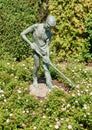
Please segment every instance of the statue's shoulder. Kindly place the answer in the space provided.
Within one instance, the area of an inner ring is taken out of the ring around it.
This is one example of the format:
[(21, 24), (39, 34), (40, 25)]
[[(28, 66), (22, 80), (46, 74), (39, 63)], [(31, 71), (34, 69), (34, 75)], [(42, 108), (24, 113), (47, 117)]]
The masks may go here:
[(43, 23), (38, 23), (31, 25), (35, 28), (42, 28), (43, 27)]
[(43, 27), (45, 25), (42, 23), (38, 23), (38, 27)]
[(35, 28), (36, 28), (40, 25), (38, 24), (33, 24), (32, 26)]

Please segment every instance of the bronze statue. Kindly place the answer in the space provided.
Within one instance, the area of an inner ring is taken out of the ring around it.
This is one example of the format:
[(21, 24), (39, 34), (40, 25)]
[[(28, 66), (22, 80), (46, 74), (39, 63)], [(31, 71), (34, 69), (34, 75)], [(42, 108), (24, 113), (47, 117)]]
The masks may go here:
[[(51, 89), (53, 87), (52, 82), (52, 80), (49, 69), (49, 65), (50, 65), (64, 78), (69, 82), (70, 86), (72, 86), (73, 89), (74, 85), (71, 80), (67, 77), (51, 63), (49, 56), (49, 45), (51, 38), (52, 34), (50, 29), (56, 25), (56, 18), (53, 16), (51, 15), (47, 17), (46, 22), (37, 24), (35, 24), (29, 27), (21, 33), (22, 38), (28, 43), (29, 43), (33, 51), (34, 64), (33, 77), (33, 85), (34, 87), (38, 87), (38, 83), (37, 74), (39, 67), (40, 63), (38, 62), (40, 62), (40, 58), (42, 58), (44, 71), (45, 71), (46, 83), (46, 85), (49, 86), (47, 87)], [(33, 37), (33, 41), (32, 42), (27, 38), (26, 34), (29, 34), (27, 33), (32, 33)]]
[[(45, 70), (46, 84), (49, 88), (52, 88), (53, 84), (52, 86), (52, 81), (49, 69), (49, 61), (50, 63), (49, 54), (49, 45), (51, 38), (52, 34), (50, 28), (56, 25), (56, 18), (53, 16), (51, 15), (47, 17), (46, 22), (38, 24), (35, 24), (29, 27), (21, 33), (22, 38), (28, 43), (30, 44), (31, 48), (33, 51), (34, 64), (35, 66), (34, 65), (33, 76), (33, 85), (34, 87), (38, 87), (37, 73), (39, 68), (39, 63), (40, 65), (39, 61), (41, 57), (42, 57), (44, 72)], [(33, 37), (33, 42), (30, 41), (26, 36), (26, 34), (29, 34), (27, 33), (32, 33)]]

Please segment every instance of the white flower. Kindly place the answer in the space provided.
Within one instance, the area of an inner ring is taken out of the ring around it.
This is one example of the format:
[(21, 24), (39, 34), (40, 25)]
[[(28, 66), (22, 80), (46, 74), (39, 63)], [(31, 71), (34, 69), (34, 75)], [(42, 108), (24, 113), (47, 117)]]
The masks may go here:
[(9, 61), (7, 64), (8, 65), (10, 65)]
[(27, 111), (26, 109), (26, 113), (29, 113), (28, 109)]
[(5, 121), (8, 123), (11, 121), (8, 119)]
[(4, 97), (4, 94), (0, 95), (3, 97)]
[(84, 90), (87, 92), (88, 92), (88, 89)]
[(28, 99), (25, 101), (28, 102)]
[(72, 126), (70, 125), (68, 125), (68, 129), (72, 129)]
[(41, 103), (44, 101), (40, 100), (40, 104)]
[(78, 96), (81, 96), (81, 94), (82, 93), (78, 92)]
[(67, 104), (67, 108), (70, 107), (70, 104)]
[(21, 90), (17, 90), (18, 93), (21, 93)]
[(55, 121), (58, 121), (58, 118), (56, 118)]
[(85, 70), (84, 73), (87, 73), (87, 70)]
[(0, 93), (3, 93), (4, 91), (0, 89)]
[(22, 64), (22, 66), (25, 66), (25, 64)]
[(87, 109), (87, 105), (85, 103), (84, 105), (84, 109), (86, 110)]
[(6, 99), (4, 99), (4, 102), (6, 102)]
[(51, 92), (51, 89), (49, 89), (49, 92)]
[(61, 125), (59, 121), (58, 122), (57, 120), (56, 125), (60, 126)]
[(77, 99), (75, 102), (76, 103), (78, 103)]
[(25, 112), (26, 111), (22, 111), (23, 115)]
[(35, 125), (33, 129), (35, 130), (37, 127)]
[(86, 118), (86, 115), (83, 116)]
[(59, 126), (57, 125), (55, 125), (55, 129), (59, 129)]
[(92, 96), (92, 92), (90, 92), (90, 96)]
[(75, 94), (72, 94), (72, 97), (75, 97)]
[(90, 113), (87, 113), (87, 115), (90, 115)]
[(52, 126), (53, 125), (48, 126), (51, 128)]
[(64, 119), (65, 118), (61, 118), (62, 122)]
[(72, 106), (72, 108), (75, 108), (75, 106)]
[(83, 93), (83, 91), (80, 92)]
[(66, 110), (66, 106), (65, 108), (61, 108), (62, 111), (65, 111)]
[(83, 124), (80, 124), (80, 126), (83, 126)]
[[(14, 74), (11, 74), (11, 76), (14, 76)], [(13, 68), (12, 67), (12, 69), (13, 69)]]
[(26, 126), (23, 122), (22, 125), (22, 127), (25, 127)]
[(80, 87), (79, 84), (75, 87), (78, 88)]
[(74, 70), (71, 71), (74, 72)]
[(45, 119), (46, 117), (44, 114), (43, 118)]
[(11, 112), (10, 117), (14, 115), (12, 114)]
[(8, 109), (5, 110), (8, 111)]

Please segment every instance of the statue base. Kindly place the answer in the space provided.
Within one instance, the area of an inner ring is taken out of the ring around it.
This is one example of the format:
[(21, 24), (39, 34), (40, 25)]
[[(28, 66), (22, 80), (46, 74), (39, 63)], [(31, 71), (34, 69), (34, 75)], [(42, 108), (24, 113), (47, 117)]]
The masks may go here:
[(50, 90), (46, 85), (45, 83), (39, 83), (39, 87), (36, 88), (32, 85), (30, 85), (30, 94), (36, 96), (36, 97), (40, 97), (43, 98), (47, 96), (50, 91)]

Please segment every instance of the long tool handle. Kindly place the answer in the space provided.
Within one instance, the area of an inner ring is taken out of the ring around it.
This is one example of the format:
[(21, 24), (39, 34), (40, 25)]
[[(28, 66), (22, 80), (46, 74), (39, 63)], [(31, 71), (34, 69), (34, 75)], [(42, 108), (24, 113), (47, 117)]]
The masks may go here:
[(66, 74), (63, 74), (60, 70), (56, 68), (56, 66), (51, 63), (50, 64), (60, 75), (68, 81), (70, 86), (72, 86), (73, 89), (75, 86), (69, 78), (64, 75)]
[[(75, 86), (70, 79), (63, 74), (59, 69), (57, 69), (55, 65), (54, 66), (50, 60), (50, 63), (49, 63), (60, 75), (68, 81), (70, 86), (73, 88), (75, 87)], [(39, 49), (35, 49), (36, 52), (43, 58), (42, 54), (37, 50)]]

